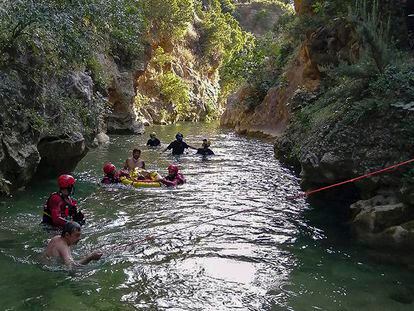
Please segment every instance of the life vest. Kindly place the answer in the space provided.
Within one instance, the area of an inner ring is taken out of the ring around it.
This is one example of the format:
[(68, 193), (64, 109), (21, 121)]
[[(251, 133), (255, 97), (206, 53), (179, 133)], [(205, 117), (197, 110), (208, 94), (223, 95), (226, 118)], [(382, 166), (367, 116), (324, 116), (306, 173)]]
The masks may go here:
[(185, 183), (185, 179), (183, 175), (180, 173), (175, 174), (177, 175), (171, 176), (167, 175), (165, 178), (165, 180), (169, 181), (175, 184), (174, 186), (181, 185)]
[(53, 225), (53, 222), (51, 210), (51, 205), (50, 207), (52, 197), (56, 195), (60, 198), (64, 205), (60, 205), (60, 213), (61, 217), (66, 219), (68, 217), (74, 219), (79, 212), (77, 210), (77, 204), (76, 200), (71, 199), (73, 198), (68, 197), (68, 199), (64, 199), (61, 193), (59, 192), (53, 192), (49, 197), (44, 206), (43, 213), (43, 221), (41, 222), (48, 224)]

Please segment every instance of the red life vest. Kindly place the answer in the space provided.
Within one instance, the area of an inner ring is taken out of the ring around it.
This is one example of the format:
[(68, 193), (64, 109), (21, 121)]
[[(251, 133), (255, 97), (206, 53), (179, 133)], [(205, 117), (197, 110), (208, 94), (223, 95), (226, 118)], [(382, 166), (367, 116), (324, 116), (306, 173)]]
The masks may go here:
[[(44, 206), (43, 215), (43, 223), (44, 223), (56, 226), (63, 226), (65, 223), (65, 219), (69, 218), (73, 218), (73, 217), (77, 212), (77, 201), (70, 197), (64, 198), (61, 193), (55, 192), (50, 195), (47, 201)], [(56, 209), (59, 209), (57, 214)]]

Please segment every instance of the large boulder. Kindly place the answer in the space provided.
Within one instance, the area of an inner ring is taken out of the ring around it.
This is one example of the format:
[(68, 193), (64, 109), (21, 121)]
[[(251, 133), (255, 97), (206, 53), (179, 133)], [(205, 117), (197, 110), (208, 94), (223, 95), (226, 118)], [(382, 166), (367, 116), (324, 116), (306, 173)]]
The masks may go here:
[(399, 201), (396, 197), (391, 194), (380, 194), (368, 200), (361, 200), (351, 205), (351, 210), (353, 215), (351, 223), (352, 231), (360, 242), (373, 246), (397, 248), (401, 249), (405, 247), (414, 248), (414, 221), (412, 220), (414, 216), (414, 208), (406, 205)]
[(70, 135), (63, 135), (59, 137), (50, 136), (44, 137), (38, 142), (37, 148), (41, 156), (41, 160), (38, 166), (37, 171), (38, 175), (45, 176), (55, 176), (63, 173), (67, 173), (73, 171), (78, 163), (86, 154), (88, 150), (83, 136), (79, 133), (73, 133)]
[(31, 140), (31, 137), (24, 135), (20, 135), (18, 131), (8, 131), (5, 133), (0, 133), (0, 140), (1, 144), (0, 151), (0, 193), (9, 193), (25, 185), (30, 181), (34, 174), (40, 161), (40, 156), (36, 147)]

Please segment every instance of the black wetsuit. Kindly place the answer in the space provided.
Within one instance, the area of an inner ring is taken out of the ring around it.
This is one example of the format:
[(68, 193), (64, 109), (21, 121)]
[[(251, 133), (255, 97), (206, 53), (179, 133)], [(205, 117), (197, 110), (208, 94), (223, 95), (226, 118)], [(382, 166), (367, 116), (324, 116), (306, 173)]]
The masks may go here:
[(155, 147), (160, 145), (161, 143), (159, 139), (157, 138), (153, 138), (155, 139), (150, 139), (148, 140), (146, 145), (148, 146)]
[(214, 153), (211, 149), (207, 148), (198, 148), (197, 151), (196, 155), (197, 154), (199, 154), (204, 156), (205, 155), (214, 155)]
[(174, 140), (176, 141), (171, 142), (167, 148), (168, 150), (172, 149), (172, 154), (175, 155), (180, 155), (184, 153), (184, 149), (190, 148), (189, 147), (184, 141), (180, 141)]

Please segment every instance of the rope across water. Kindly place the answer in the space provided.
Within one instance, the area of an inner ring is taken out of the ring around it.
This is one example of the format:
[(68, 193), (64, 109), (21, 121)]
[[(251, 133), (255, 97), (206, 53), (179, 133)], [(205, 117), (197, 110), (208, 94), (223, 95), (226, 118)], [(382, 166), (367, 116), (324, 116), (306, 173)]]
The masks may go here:
[[(235, 212), (229, 213), (225, 215), (216, 217), (180, 228), (173, 231), (169, 231), (156, 235), (149, 235), (142, 239), (134, 241), (111, 249), (114, 250), (124, 249), (130, 246), (132, 246), (164, 236), (188, 229), (200, 226), (201, 225), (210, 223), (217, 220), (224, 219), (228, 218), (235, 215), (243, 213), (252, 212), (260, 208), (260, 206), (252, 208), (242, 210)], [(319, 188), (301, 193), (288, 199), (295, 199), (303, 197), (306, 197), (310, 195), (346, 184), (361, 180), (372, 176), (381, 174), (393, 170), (397, 168), (414, 162), (414, 158), (406, 161), (398, 163), (382, 169), (372, 172), (350, 179), (337, 183)]]

